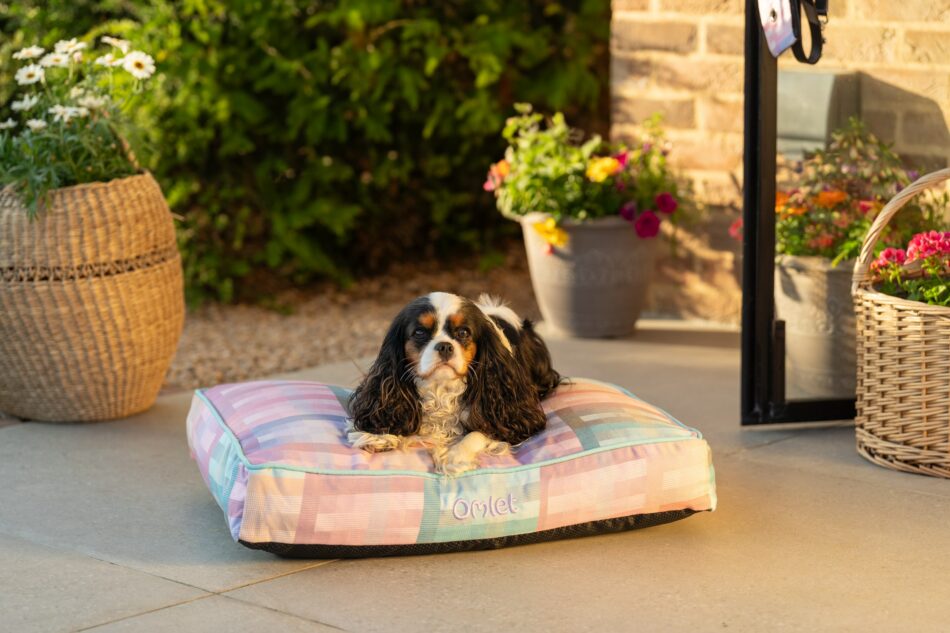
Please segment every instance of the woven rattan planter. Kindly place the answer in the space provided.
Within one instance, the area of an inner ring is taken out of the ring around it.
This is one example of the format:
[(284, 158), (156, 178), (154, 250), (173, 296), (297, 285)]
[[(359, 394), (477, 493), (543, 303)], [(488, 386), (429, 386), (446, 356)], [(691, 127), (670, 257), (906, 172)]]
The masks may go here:
[(875, 220), (865, 240), (860, 257), (855, 265), (852, 287), (857, 319), (857, 402), (856, 435), (858, 452), (874, 463), (902, 471), (950, 478), (950, 308), (930, 305), (883, 294), (874, 289), (869, 271), (875, 245), (890, 219), (917, 194), (950, 179), (950, 168), (924, 176), (901, 192), (887, 204)]
[(183, 279), (172, 218), (160, 188), (150, 173), (107, 182), (63, 188), (51, 193), (46, 207), (31, 221), (20, 200), (8, 189), (0, 193), (0, 411), (31, 420), (78, 422), (123, 417), (147, 409), (154, 402), (178, 343), (184, 320)]

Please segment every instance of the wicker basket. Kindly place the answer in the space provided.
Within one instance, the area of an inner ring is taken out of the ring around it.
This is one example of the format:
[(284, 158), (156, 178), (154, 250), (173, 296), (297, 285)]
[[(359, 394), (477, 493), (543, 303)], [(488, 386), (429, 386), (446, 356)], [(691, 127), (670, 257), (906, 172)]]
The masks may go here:
[(855, 265), (852, 288), (857, 320), (857, 402), (856, 435), (858, 452), (874, 463), (901, 471), (950, 478), (950, 308), (925, 304), (884, 294), (874, 289), (869, 271), (875, 245), (887, 224), (895, 214), (917, 194), (950, 179), (950, 168), (924, 176), (895, 196), (878, 215), (865, 239), (860, 257)]
[(52, 191), (45, 208), (31, 221), (20, 199), (8, 189), (0, 192), (0, 411), (31, 420), (78, 422), (123, 417), (149, 408), (157, 396), (178, 343), (184, 320), (183, 279), (172, 218), (159, 186), (149, 173), (102, 183), (86, 184)]

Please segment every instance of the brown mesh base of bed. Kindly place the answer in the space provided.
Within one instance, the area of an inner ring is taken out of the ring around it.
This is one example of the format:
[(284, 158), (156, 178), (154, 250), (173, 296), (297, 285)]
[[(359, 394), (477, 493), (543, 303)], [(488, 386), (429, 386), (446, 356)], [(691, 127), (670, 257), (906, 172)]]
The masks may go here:
[(240, 540), (241, 544), (249, 548), (263, 550), (286, 558), (354, 558), (433, 554), (493, 549), (563, 539), (619, 532), (655, 526), (683, 519), (696, 512), (687, 509), (629, 516), (596, 521), (531, 533), (492, 538), (445, 542), (390, 545), (351, 546), (345, 545), (293, 544), (268, 542), (262, 543), (251, 543)]

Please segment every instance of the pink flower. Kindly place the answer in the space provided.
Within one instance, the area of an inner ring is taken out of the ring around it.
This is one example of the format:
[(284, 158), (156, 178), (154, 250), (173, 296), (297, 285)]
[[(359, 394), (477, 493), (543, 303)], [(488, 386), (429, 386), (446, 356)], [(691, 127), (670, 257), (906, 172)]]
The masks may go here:
[(669, 192), (663, 192), (656, 196), (655, 201), (658, 211), (668, 214), (672, 214), (678, 207), (678, 203)]
[(631, 200), (627, 202), (620, 207), (619, 214), (622, 218), (630, 222), (634, 222), (635, 220), (638, 209), (636, 201)]
[(871, 200), (860, 200), (859, 203), (859, 209), (862, 214), (866, 214), (877, 207), (878, 205), (875, 201)]
[(906, 261), (910, 262), (927, 258), (936, 255), (950, 255), (950, 232), (931, 231), (917, 234), (911, 239), (906, 252)]
[(652, 211), (648, 210), (639, 215), (634, 222), (634, 228), (638, 236), (642, 238), (651, 238), (656, 236), (659, 232), (660, 220), (658, 216)]
[(905, 263), (906, 255), (904, 249), (898, 249), (889, 247), (883, 250), (877, 259), (872, 264), (872, 270), (876, 270), (889, 265), (890, 264), (896, 264), (901, 265)]
[(625, 168), (627, 164), (628, 160), (628, 151), (623, 151), (613, 156), (618, 162), (621, 168)]
[(740, 240), (742, 239), (742, 234), (744, 222), (742, 217), (739, 217), (730, 225), (729, 230), (729, 234), (733, 239)]

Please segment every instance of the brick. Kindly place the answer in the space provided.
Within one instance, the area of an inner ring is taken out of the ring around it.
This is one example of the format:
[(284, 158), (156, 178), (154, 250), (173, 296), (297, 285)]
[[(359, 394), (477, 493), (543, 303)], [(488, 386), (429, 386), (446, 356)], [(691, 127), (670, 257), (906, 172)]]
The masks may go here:
[(874, 69), (861, 72), (861, 96), (864, 107), (875, 109), (886, 109), (881, 106), (917, 107), (921, 109), (934, 103), (945, 104), (950, 100), (950, 73), (906, 70), (888, 70)]
[(742, 60), (700, 59), (683, 60), (672, 56), (649, 56), (641, 54), (634, 54), (629, 56), (614, 56), (612, 63), (612, 78), (619, 83), (629, 82), (636, 87), (642, 85), (640, 80), (645, 78), (656, 87), (696, 91), (714, 91), (718, 93), (742, 94), (743, 85)]
[(612, 122), (621, 125), (637, 125), (650, 118), (653, 114), (658, 113), (662, 116), (662, 125), (667, 128), (695, 128), (696, 124), (694, 100), (689, 99), (652, 98), (642, 97), (620, 97), (614, 100), (612, 107)]
[(946, 65), (950, 65), (950, 32), (922, 31), (908, 31), (905, 35), (905, 58), (909, 61), (913, 62)]
[(612, 10), (614, 13), (628, 11), (649, 11), (650, 0), (613, 0), (612, 5)]
[(943, 114), (939, 109), (922, 112), (911, 111), (902, 113), (902, 131), (900, 143), (922, 146), (947, 146), (950, 150), (950, 132)]
[(907, 168), (917, 170), (920, 174), (924, 174), (943, 169), (947, 167), (950, 156), (930, 155), (922, 155), (903, 153), (899, 153), (902, 159)]
[(741, 56), (744, 55), (744, 28), (740, 26), (712, 23), (705, 23), (706, 35), (706, 49), (708, 53), (716, 54), (735, 55)]
[(742, 163), (743, 145), (742, 134), (709, 133), (678, 133), (671, 131), (668, 135), (673, 144), (669, 157), (671, 164), (682, 169), (718, 170), (729, 171), (740, 167)]
[(897, 116), (895, 112), (891, 111), (875, 110), (865, 110), (861, 116), (867, 127), (867, 129), (885, 143), (894, 143), (896, 139)]
[(902, 0), (898, 2), (893, 0), (864, 0), (852, 4), (852, 18), (884, 20), (938, 22), (950, 20), (950, 0)]
[(703, 99), (701, 105), (704, 128), (711, 131), (735, 132), (742, 133), (744, 128), (743, 111), (743, 102), (739, 100), (725, 100), (715, 97)]
[(660, 22), (621, 18), (614, 20), (612, 25), (613, 45), (614, 51), (627, 52), (649, 50), (683, 53), (695, 52), (697, 45), (697, 25), (681, 22)]
[(900, 43), (897, 30), (891, 27), (863, 27), (853, 26), (844, 21), (828, 25), (826, 32), (826, 41), (823, 51), (823, 59), (867, 63), (894, 63), (899, 61)]
[(744, 2), (741, 0), (661, 0), (660, 5), (661, 11), (702, 14), (743, 14), (744, 10)]

